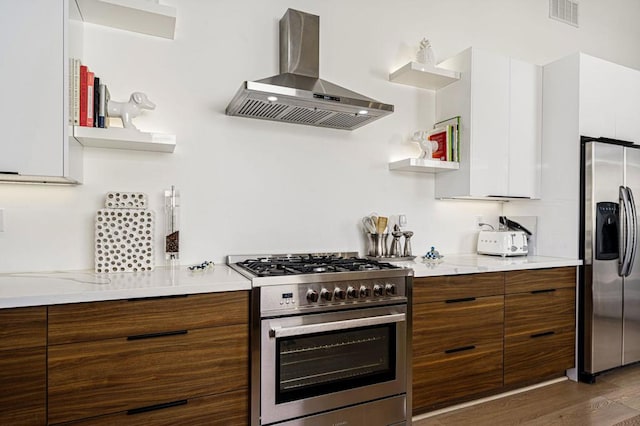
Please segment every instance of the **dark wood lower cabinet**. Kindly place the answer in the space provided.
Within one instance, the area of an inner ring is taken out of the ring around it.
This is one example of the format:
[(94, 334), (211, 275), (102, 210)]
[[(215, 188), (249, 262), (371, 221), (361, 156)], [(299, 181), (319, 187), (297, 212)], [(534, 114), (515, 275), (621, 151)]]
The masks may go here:
[(30, 307), (26, 308), (0, 309), (0, 425), (46, 425), (46, 334), (47, 328), (46, 317), (46, 307)]
[(576, 267), (546, 269), (414, 279), (412, 314), (413, 393), (412, 398), (414, 415), (485, 396), (563, 376), (566, 370), (575, 366), (575, 291)]
[(28, 348), (0, 351), (0, 425), (46, 425), (46, 350), (44, 346), (38, 348)]
[(478, 395), (501, 388), (503, 383), (503, 354), (502, 341), (497, 343), (472, 347), (460, 348), (456, 351), (447, 353), (443, 352), (424, 356), (414, 357), (413, 368), (413, 407), (414, 413), (420, 413), (443, 405), (466, 399), (473, 395)]
[(153, 407), (142, 407), (129, 413), (125, 412), (104, 416), (94, 417), (78, 421), (63, 424), (67, 425), (88, 426), (137, 426), (142, 425), (165, 426), (185, 425), (238, 426), (248, 425), (249, 421), (248, 390), (240, 390), (215, 395), (178, 401), (173, 401)]
[(48, 394), (49, 402), (49, 422), (55, 423), (158, 404), (168, 401), (187, 399), (216, 392), (223, 392), (248, 386), (248, 329), (243, 325), (193, 330), (187, 333), (135, 340), (125, 338), (51, 346), (48, 354), (49, 376)]
[[(47, 358), (48, 378), (48, 424), (125, 425), (176, 425), (181, 424), (208, 425), (247, 424), (249, 417), (249, 291), (130, 301), (98, 302), (51, 307)], [(108, 330), (98, 329), (101, 321), (113, 327)]]
[(505, 386), (517, 384), (524, 385), (542, 381), (549, 378), (560, 377), (565, 370), (574, 367), (574, 353), (575, 335), (573, 326), (549, 331), (509, 338), (505, 339), (504, 380)]

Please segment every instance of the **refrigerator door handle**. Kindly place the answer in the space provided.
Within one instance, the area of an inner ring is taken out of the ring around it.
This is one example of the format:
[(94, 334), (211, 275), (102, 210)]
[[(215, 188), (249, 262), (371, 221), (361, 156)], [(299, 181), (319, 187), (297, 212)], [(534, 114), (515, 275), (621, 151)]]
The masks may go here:
[(637, 248), (638, 237), (637, 218), (637, 213), (634, 199), (633, 194), (631, 188), (626, 187), (626, 191), (627, 191), (630, 209), (629, 213), (631, 217), (630, 219), (631, 229), (630, 235), (631, 239), (630, 245), (631, 253), (629, 257), (629, 261), (625, 277), (626, 276), (629, 276), (632, 271), (635, 259)]
[(625, 186), (619, 186), (620, 212), (621, 216), (619, 221), (620, 231), (620, 251), (618, 272), (619, 276), (624, 277), (628, 275), (629, 261), (632, 254), (631, 246), (630, 246), (632, 238), (632, 227), (630, 221), (631, 214), (628, 193)]

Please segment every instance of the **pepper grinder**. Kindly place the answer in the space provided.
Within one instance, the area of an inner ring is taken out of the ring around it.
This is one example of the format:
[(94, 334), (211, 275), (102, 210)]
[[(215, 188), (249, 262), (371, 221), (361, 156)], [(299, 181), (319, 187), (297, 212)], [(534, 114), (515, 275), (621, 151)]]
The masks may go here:
[(410, 240), (414, 233), (413, 231), (405, 231), (401, 234), (403, 234), (405, 238), (404, 250), (403, 255), (404, 257), (408, 257), (412, 256), (412, 252)]
[(400, 245), (400, 239), (403, 235), (403, 232), (402, 232), (398, 230), (394, 230), (392, 233), (393, 239), (390, 250), (389, 255), (389, 257), (399, 257), (401, 252)]

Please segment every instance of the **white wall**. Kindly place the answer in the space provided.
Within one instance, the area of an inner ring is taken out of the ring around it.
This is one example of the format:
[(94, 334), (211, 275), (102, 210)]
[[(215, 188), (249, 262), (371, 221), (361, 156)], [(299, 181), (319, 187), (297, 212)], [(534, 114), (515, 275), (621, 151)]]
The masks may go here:
[[(84, 149), (85, 184), (73, 187), (0, 184), (0, 208), (5, 208), (5, 231), (0, 234), (0, 272), (93, 268), (93, 221), (107, 191), (139, 191), (147, 193), (159, 220), (156, 227), (156, 264), (162, 264), (162, 191), (173, 184), (182, 192), (181, 255), (184, 264), (210, 259), (221, 261), (227, 254), (351, 250), (364, 250), (359, 218), (373, 211), (384, 215), (407, 214), (409, 228), (415, 231), (413, 246), (416, 254), (423, 254), (433, 244), (444, 254), (474, 251), (476, 215), (493, 222), (502, 211), (501, 203), (465, 201), (435, 201), (432, 175), (388, 172), (387, 162), (419, 154), (419, 148), (408, 140), (415, 130), (433, 126), (434, 93), (388, 82), (388, 73), (412, 59), (420, 39), (428, 36), (441, 60), (473, 45), (542, 65), (578, 50), (639, 69), (640, 5), (636, 0), (608, 2), (581, 0), (579, 29), (548, 19), (548, 1), (474, 0), (407, 0), (392, 2), (378, 0), (270, 1), (250, 0), (162, 0), (178, 9), (175, 41), (85, 24), (83, 60), (109, 87), (113, 100), (125, 100), (133, 90), (146, 92), (158, 108), (134, 120), (139, 129), (177, 134), (178, 146), (173, 154), (94, 149)], [(278, 21), (288, 7), (320, 15), (320, 73), (323, 78), (397, 107), (394, 114), (352, 132), (225, 116), (224, 109), (243, 80), (263, 78), (278, 73)]]

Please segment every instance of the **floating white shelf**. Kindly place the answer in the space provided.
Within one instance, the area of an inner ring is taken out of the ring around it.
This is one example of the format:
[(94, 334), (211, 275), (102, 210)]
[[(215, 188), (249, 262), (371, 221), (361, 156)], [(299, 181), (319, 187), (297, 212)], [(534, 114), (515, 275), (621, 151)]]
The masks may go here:
[(407, 171), (429, 173), (438, 173), (447, 171), (458, 170), (459, 168), (459, 162), (454, 162), (415, 158), (408, 158), (405, 159), (389, 163), (389, 170), (400, 171)]
[(389, 81), (417, 87), (435, 90), (446, 86), (460, 79), (460, 73), (455, 71), (440, 68), (416, 62), (410, 62), (389, 75)]
[(73, 135), (83, 146), (88, 147), (108, 148), (149, 151), (172, 153), (175, 149), (176, 143), (176, 136), (171, 134), (153, 133), (142, 132), (134, 129), (116, 128), (96, 128), (90, 127), (74, 126), (73, 131)]
[(174, 39), (176, 18), (176, 8), (162, 5), (150, 0), (76, 0), (83, 21), (86, 22), (160, 37)]

